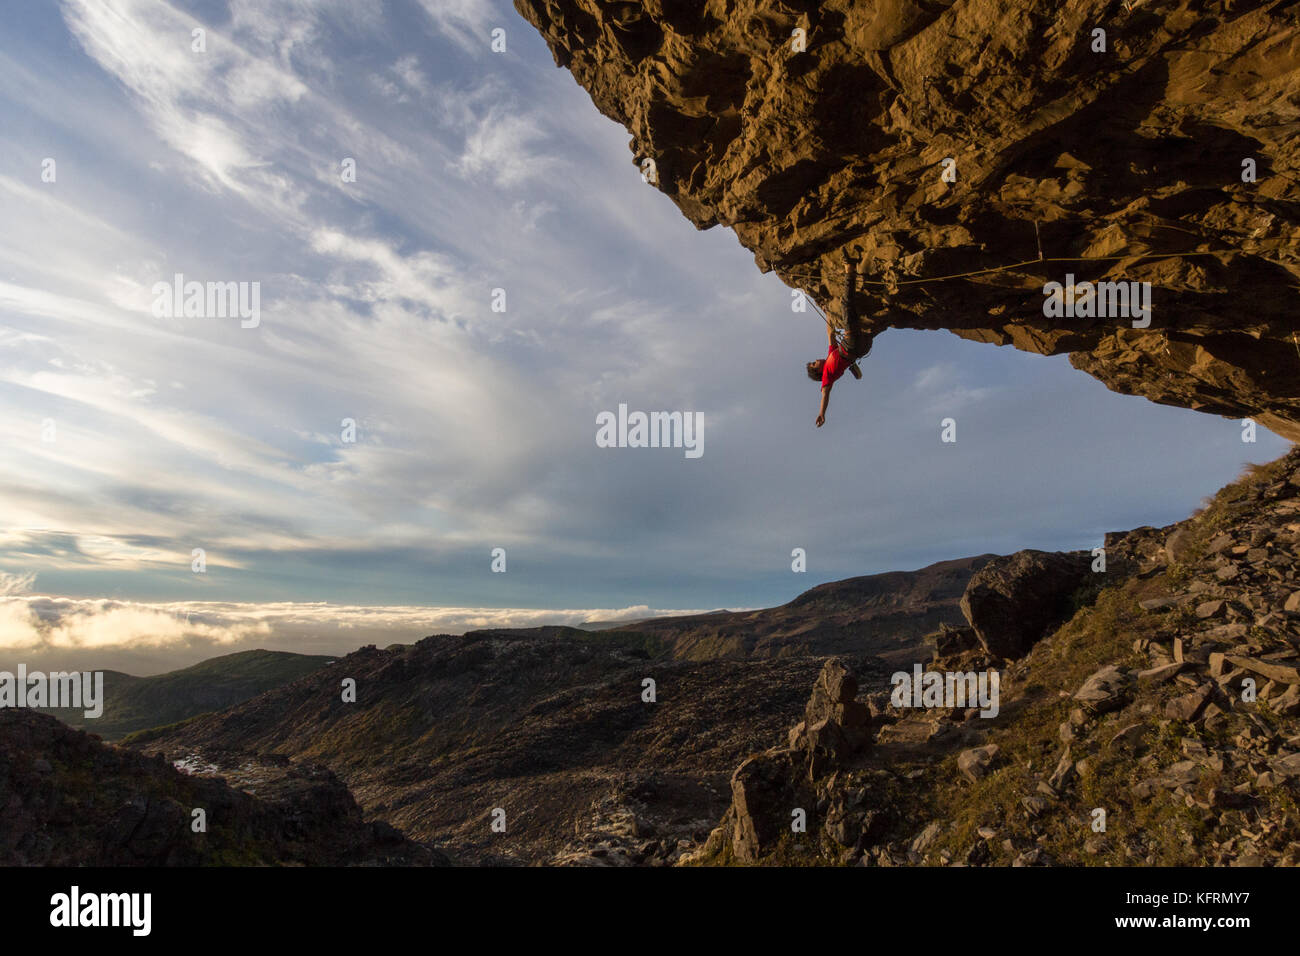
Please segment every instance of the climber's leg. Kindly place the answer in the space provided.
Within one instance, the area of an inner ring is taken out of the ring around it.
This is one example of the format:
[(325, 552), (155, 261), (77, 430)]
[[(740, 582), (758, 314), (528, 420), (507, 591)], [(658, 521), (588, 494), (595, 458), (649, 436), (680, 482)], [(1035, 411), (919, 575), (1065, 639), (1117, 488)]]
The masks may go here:
[(845, 290), (842, 297), (840, 311), (844, 324), (844, 332), (842, 340), (843, 348), (847, 356), (851, 358), (856, 354), (856, 349), (859, 339), (857, 318), (854, 311), (853, 298), (857, 277), (856, 265), (846, 252), (845, 257), (846, 279)]

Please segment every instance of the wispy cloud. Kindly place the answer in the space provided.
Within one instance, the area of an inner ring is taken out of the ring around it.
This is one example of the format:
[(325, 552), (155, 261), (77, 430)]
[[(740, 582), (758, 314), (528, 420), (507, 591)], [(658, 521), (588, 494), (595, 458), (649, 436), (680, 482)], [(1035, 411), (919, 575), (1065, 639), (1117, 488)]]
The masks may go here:
[(37, 576), (35, 572), (13, 573), (0, 571), (0, 597), (5, 597), (27, 593), (35, 582)]
[[(247, 54), (233, 39), (158, 0), (64, 0), (64, 17), (70, 31), (92, 59), (122, 82), (134, 95), (153, 129), (166, 144), (190, 159), (206, 183), (245, 195), (276, 194), (277, 201), (291, 205), (297, 197), (285, 193), (285, 180), (268, 170), (269, 162), (259, 155), (251, 137), (228, 117), (246, 110), (268, 110), (301, 100), (308, 89), (295, 75), (270, 62)], [(199, 50), (192, 31), (207, 31)]]
[(912, 390), (917, 399), (927, 409), (952, 414), (969, 409), (997, 393), (996, 386), (973, 386), (967, 383), (967, 375), (953, 362), (933, 364), (920, 370), (915, 379)]
[(483, 176), (499, 187), (516, 187), (531, 180), (544, 179), (558, 166), (557, 160), (536, 147), (547, 138), (538, 122), (530, 117), (508, 112), (504, 107), (493, 107), (478, 123), (466, 140), (463, 154), (454, 167), (470, 178)]
[(420, 5), (436, 29), (466, 51), (471, 53), (487, 51), (490, 38), (490, 33), (496, 14), (490, 0), (419, 0)]

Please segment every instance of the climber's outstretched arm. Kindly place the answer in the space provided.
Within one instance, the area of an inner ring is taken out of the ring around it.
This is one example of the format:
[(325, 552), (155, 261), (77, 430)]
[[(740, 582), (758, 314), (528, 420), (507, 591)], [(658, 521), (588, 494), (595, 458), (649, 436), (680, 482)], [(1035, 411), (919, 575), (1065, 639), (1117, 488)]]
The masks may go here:
[(820, 428), (824, 424), (826, 412), (828, 407), (829, 399), (832, 385), (824, 385), (821, 390), (821, 398), (819, 412), (816, 422), (816, 426)]

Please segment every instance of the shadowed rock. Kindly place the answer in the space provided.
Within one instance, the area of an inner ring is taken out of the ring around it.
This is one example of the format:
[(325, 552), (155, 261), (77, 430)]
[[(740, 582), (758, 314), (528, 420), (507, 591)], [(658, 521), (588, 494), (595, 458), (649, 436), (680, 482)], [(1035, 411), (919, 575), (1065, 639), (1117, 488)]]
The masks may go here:
[[(0, 865), (119, 866), (274, 865), (446, 865), (448, 858), (432, 848), (412, 842), (385, 821), (365, 821), (349, 790), (329, 769), (315, 765), (242, 757), (236, 766), (218, 768), (226, 777), (183, 773), (164, 759), (106, 745), (91, 735), (67, 727), (53, 717), (20, 709), (0, 709)], [(206, 830), (194, 832), (194, 810), (202, 810)]]
[(858, 681), (843, 658), (833, 658), (824, 663), (805, 711), (805, 719), (790, 732), (790, 744), (794, 748), (805, 752), (808, 756), (810, 777), (815, 778), (847, 757), (862, 750), (871, 740), (871, 715), (868, 705), (856, 701)]
[(777, 749), (749, 758), (738, 767), (731, 780), (732, 799), (731, 818), (733, 823), (732, 844), (736, 856), (740, 861), (751, 862), (772, 849), (784, 834), (789, 833), (794, 811), (801, 809), (808, 813), (811, 809), (811, 796), (799, 783), (803, 771), (797, 751)]
[[(732, 846), (738, 859), (752, 862), (771, 849), (782, 836), (790, 831), (793, 811), (801, 809), (811, 817), (813, 797), (808, 784), (841, 765), (843, 761), (867, 747), (871, 734), (871, 718), (868, 706), (855, 700), (859, 683), (846, 659), (832, 658), (824, 662), (805, 710), (805, 719), (789, 731), (789, 748), (776, 748), (744, 761), (732, 776), (732, 802), (728, 817), (732, 825)], [(839, 817), (832, 825), (845, 842), (852, 827)]]
[(1070, 610), (1070, 599), (1091, 575), (1091, 558), (1086, 552), (1054, 553), (1027, 550), (993, 560), (973, 576), (961, 600), (961, 609), (984, 647), (992, 654), (1006, 658), (1021, 657), (1052, 626), (1060, 623)]

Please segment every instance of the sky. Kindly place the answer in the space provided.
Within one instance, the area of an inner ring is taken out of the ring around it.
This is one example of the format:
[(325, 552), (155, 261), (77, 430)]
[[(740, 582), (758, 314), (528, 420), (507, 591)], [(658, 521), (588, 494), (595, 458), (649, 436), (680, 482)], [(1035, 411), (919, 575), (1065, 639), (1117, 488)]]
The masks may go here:
[[(790, 291), (722, 228), (698, 232), (634, 165), (626, 131), (603, 116), (506, 0), (61, 0), (8, 10), (0, 44), (0, 485), (0, 660), (153, 672), (252, 646), (329, 653), (479, 627), (567, 623), (687, 610), (775, 606), (817, 583), (981, 553), (1096, 547), (1106, 531), (1181, 520), (1250, 462), (1270, 461), (1290, 446), (1266, 431), (1245, 445), (1240, 423), (1117, 395), (1067, 363), (932, 333), (891, 330), (877, 339), (861, 380), (836, 387), (825, 428), (814, 428), (819, 393), (802, 366), (825, 352), (820, 318), (792, 311)], [(597, 415), (623, 404), (631, 411), (682, 411), (704, 421), (699, 458), (675, 448), (597, 447)], [(176, 274), (187, 282), (244, 284), (246, 313), (166, 314)], [(939, 440), (944, 417), (957, 420), (957, 442)], [(806, 572), (792, 571), (792, 549), (805, 549)]]

